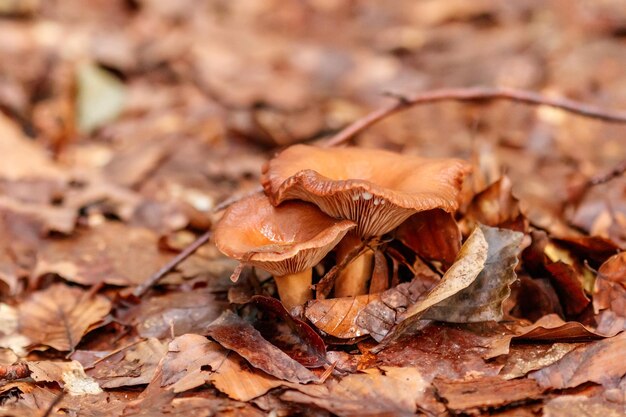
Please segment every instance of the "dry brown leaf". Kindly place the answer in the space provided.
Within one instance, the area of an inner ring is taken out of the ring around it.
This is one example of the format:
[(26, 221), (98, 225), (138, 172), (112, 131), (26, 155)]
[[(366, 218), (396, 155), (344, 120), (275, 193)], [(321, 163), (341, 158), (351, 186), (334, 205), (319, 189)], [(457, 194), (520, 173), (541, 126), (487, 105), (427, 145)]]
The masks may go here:
[(312, 385), (300, 386), (295, 390), (289, 390), (280, 397), (287, 401), (314, 405), (341, 416), (362, 416), (365, 408), (368, 415), (383, 415), (400, 416), (413, 415), (417, 410), (417, 404), (422, 402), (426, 394), (429, 385), (420, 372), (413, 368), (381, 367), (380, 370), (373, 368), (360, 373), (347, 376), (338, 381), (334, 379), (327, 381), (325, 385)]
[(166, 345), (154, 338), (148, 338), (113, 352), (95, 362), (87, 371), (87, 375), (95, 379), (104, 388), (114, 388), (118, 387), (145, 384), (149, 383), (154, 376), (157, 366), (166, 353), (167, 349)]
[(586, 346), (580, 347), (564, 356), (561, 360), (547, 367), (529, 374), (543, 387), (554, 389), (572, 388), (588, 382), (594, 382), (608, 386), (615, 386), (626, 373), (626, 361), (623, 360), (626, 349), (626, 333), (622, 333), (614, 337), (594, 342)]
[(623, 417), (626, 411), (626, 407), (623, 402), (621, 404), (607, 399), (600, 396), (588, 397), (580, 395), (566, 395), (551, 399), (546, 403), (543, 409), (543, 417), (578, 417), (582, 416), (589, 417)]
[(500, 356), (497, 361), (504, 365), (499, 375), (507, 380), (517, 378), (525, 375), (532, 371), (541, 369), (554, 363), (559, 360), (568, 353), (580, 346), (580, 344), (574, 343), (556, 343), (552, 344), (517, 344), (510, 347), (506, 356)]
[(272, 377), (261, 371), (252, 369), (235, 353), (227, 350), (203, 336), (192, 334), (186, 334), (175, 339), (170, 343), (168, 352), (162, 364), (162, 377), (159, 382), (162, 387), (173, 390), (173, 392), (178, 393), (196, 388), (208, 382), (212, 384), (219, 390), (235, 400), (244, 401), (249, 401), (264, 394), (269, 390), (285, 384), (284, 382)]
[(411, 249), (419, 256), (428, 261), (433, 261), (441, 263), (444, 270), (448, 269), (455, 260), (460, 250), (462, 237), (460, 229), (452, 215), (440, 209), (435, 209), (414, 214), (398, 227), (395, 233), (398, 240)]
[(101, 393), (102, 389), (94, 379), (86, 375), (82, 365), (77, 361), (64, 362), (48, 361), (36, 361), (32, 362), (27, 362), (28, 366), (31, 371), (31, 378), (37, 382), (57, 382), (68, 393), (72, 395), (82, 395), (86, 394), (93, 395)]
[(168, 261), (169, 257), (160, 251), (158, 247), (158, 236), (147, 229), (129, 227), (116, 222), (107, 222), (101, 226), (81, 232), (75, 237), (51, 241), (44, 247), (39, 255), (34, 275), (39, 276), (48, 273), (55, 273), (70, 281), (86, 285), (93, 285), (103, 283), (127, 286), (140, 284), (144, 281), (155, 271)]
[(319, 380), (313, 373), (263, 338), (261, 334), (251, 325), (235, 314), (228, 310), (208, 327), (208, 334), (221, 345), (236, 352), (248, 361), (252, 366), (280, 379), (297, 383), (307, 383)]
[(87, 292), (75, 287), (70, 287), (60, 284), (56, 284), (42, 291), (35, 292), (19, 306), (19, 332), (29, 338), (33, 344), (47, 345), (61, 351), (69, 351), (74, 349), (78, 344), (87, 330), (93, 325), (102, 320), (109, 312), (111, 308), (111, 302), (106, 298), (99, 295), (92, 296)]
[(597, 313), (603, 310), (609, 310), (626, 321), (626, 252), (623, 252), (610, 258), (599, 268), (594, 290), (593, 301), (594, 308)]

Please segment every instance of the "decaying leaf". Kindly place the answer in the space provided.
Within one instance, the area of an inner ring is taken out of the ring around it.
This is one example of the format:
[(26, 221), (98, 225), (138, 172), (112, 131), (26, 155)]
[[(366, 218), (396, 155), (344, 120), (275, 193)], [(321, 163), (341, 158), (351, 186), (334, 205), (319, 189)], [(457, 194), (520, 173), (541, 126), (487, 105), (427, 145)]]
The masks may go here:
[(614, 402), (600, 396), (587, 397), (583, 395), (567, 395), (552, 399), (543, 408), (544, 417), (578, 417), (582, 416), (589, 417), (623, 417), (626, 409), (624, 402)]
[(340, 416), (358, 416), (363, 415), (365, 406), (368, 415), (391, 415), (398, 416), (413, 415), (417, 410), (417, 405), (427, 394), (428, 384), (420, 372), (413, 368), (382, 367), (378, 369), (373, 368), (357, 374), (349, 375), (338, 381), (334, 380), (327, 381), (325, 385), (312, 385), (300, 386), (295, 390), (289, 390), (280, 397), (286, 401), (315, 405)]
[(626, 373), (626, 363), (623, 359), (626, 348), (626, 332), (614, 337), (597, 341), (586, 346), (580, 347), (569, 353), (554, 364), (530, 374), (542, 387), (555, 389), (572, 388), (591, 381), (608, 386), (615, 386)]
[(177, 393), (193, 389), (209, 382), (231, 398), (241, 401), (249, 401), (264, 394), (271, 389), (283, 385), (283, 381), (272, 377), (259, 370), (251, 369), (241, 357), (202, 336), (193, 334), (186, 334), (175, 339), (170, 343), (168, 353), (162, 363), (162, 377), (158, 382), (163, 387)]
[(498, 358), (504, 365), (499, 375), (505, 379), (518, 378), (527, 374), (532, 371), (544, 368), (559, 360), (568, 353), (580, 346), (578, 343), (556, 343), (552, 344), (518, 344), (511, 346), (507, 354)]
[(47, 345), (61, 351), (69, 351), (74, 349), (90, 326), (102, 320), (109, 312), (111, 304), (108, 299), (100, 295), (91, 295), (87, 292), (75, 287), (70, 287), (60, 284), (52, 286), (45, 290), (33, 293), (19, 308), (19, 332), (27, 337), (35, 344)]
[(263, 338), (261, 334), (251, 325), (235, 314), (230, 311), (226, 311), (209, 326), (207, 331), (209, 335), (221, 345), (226, 348), (234, 351), (244, 358), (253, 366), (277, 378), (287, 381), (298, 383), (306, 383), (319, 380), (313, 373)]
[(486, 240), (488, 249), (487, 258), (482, 269), (477, 277), (469, 286), (431, 307), (421, 316), (426, 319), (450, 322), (466, 322), (499, 321), (503, 318), (502, 303), (510, 294), (510, 286), (517, 278), (515, 268), (518, 262), (518, 255), (523, 234), (511, 230), (480, 226)]
[(488, 243), (481, 228), (476, 228), (463, 245), (456, 260), (445, 273), (440, 282), (431, 289), (428, 294), (416, 303), (410, 306), (400, 317), (399, 324), (392, 329), (385, 337), (383, 343), (387, 343), (403, 334), (417, 324), (423, 313), (431, 307), (470, 286), (482, 271), (488, 256)]
[(104, 388), (114, 388), (118, 387), (145, 384), (149, 383), (152, 379), (155, 373), (159, 361), (165, 356), (167, 349), (166, 345), (154, 338), (149, 338), (130, 345), (119, 350), (110, 353), (97, 361), (93, 364), (85, 364), (87, 367), (87, 374), (94, 379)]

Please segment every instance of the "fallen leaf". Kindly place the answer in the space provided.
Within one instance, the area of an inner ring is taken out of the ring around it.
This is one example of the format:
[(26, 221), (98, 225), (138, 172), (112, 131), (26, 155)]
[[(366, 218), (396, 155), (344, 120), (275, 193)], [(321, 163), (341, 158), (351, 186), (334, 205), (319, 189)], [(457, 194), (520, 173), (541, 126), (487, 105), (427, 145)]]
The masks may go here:
[(27, 362), (28, 366), (31, 371), (31, 378), (37, 382), (58, 382), (64, 390), (71, 395), (82, 395), (86, 394), (93, 395), (103, 392), (97, 382), (92, 378), (86, 375), (82, 365), (76, 361), (65, 362), (45, 361), (36, 361), (32, 362)]
[(305, 317), (319, 329), (330, 336), (345, 339), (359, 337), (369, 334), (376, 340), (381, 340), (394, 325), (400, 312), (417, 301), (422, 295), (436, 283), (434, 274), (425, 275), (419, 274), (409, 283), (403, 283), (381, 293), (348, 297), (308, 301), (305, 307)]
[(227, 310), (209, 326), (207, 332), (212, 338), (225, 348), (235, 351), (253, 366), (279, 379), (297, 383), (306, 383), (319, 380), (316, 376), (303, 366), (266, 340), (262, 336), (254, 327), (232, 312)]
[(421, 298), (418, 302), (408, 307), (405, 313), (400, 316), (398, 324), (386, 334), (381, 347), (409, 332), (419, 321), (423, 313), (433, 306), (470, 286), (482, 271), (488, 256), (488, 243), (481, 228), (476, 228), (463, 245), (454, 263), (446, 272), (439, 283), (432, 288), (425, 297)]
[(517, 344), (510, 347), (509, 351), (505, 356), (501, 356), (497, 358), (498, 363), (502, 363), (503, 367), (500, 373), (501, 377), (508, 380), (524, 376), (532, 371), (538, 370), (550, 365), (559, 360), (568, 353), (581, 345), (574, 343), (555, 343), (553, 344)]
[(326, 347), (321, 337), (305, 322), (291, 315), (285, 308), (279, 300), (268, 296), (254, 295), (247, 304), (256, 306), (261, 314), (255, 315), (254, 327), (261, 332), (262, 336), (305, 367), (312, 368), (320, 367), (327, 364), (326, 357)]
[(128, 311), (118, 313), (118, 320), (126, 324), (135, 326), (139, 335), (146, 338), (151, 337), (162, 339), (173, 337), (188, 333), (203, 333), (209, 324), (218, 317), (227, 305), (224, 301), (218, 300), (214, 292), (198, 289), (190, 292), (169, 292), (162, 296), (156, 296), (145, 299), (140, 303), (131, 307)]
[(314, 405), (341, 416), (363, 416), (365, 406), (367, 415), (380, 415), (403, 416), (414, 415), (417, 410), (417, 404), (423, 401), (429, 385), (420, 372), (413, 368), (381, 367), (381, 370), (373, 368), (357, 374), (349, 375), (338, 381), (334, 379), (327, 381), (325, 385), (311, 385), (301, 386), (294, 390), (287, 390), (280, 398), (287, 401)]
[(439, 209), (435, 209), (421, 212), (414, 214), (398, 227), (395, 233), (396, 238), (413, 251), (419, 256), (428, 261), (435, 261), (441, 263), (444, 271), (450, 267), (455, 260), (461, 248), (461, 232), (456, 222), (451, 214)]
[(553, 282), (565, 311), (567, 315), (574, 316), (581, 313), (589, 304), (590, 300), (585, 293), (582, 283), (583, 279), (574, 267), (563, 262), (559, 261), (545, 265), (546, 269), (550, 272)]
[(616, 255), (610, 258), (599, 268), (593, 294), (593, 304), (596, 314), (603, 310), (609, 310), (619, 317), (626, 319), (626, 251)]
[(622, 360), (626, 348), (626, 333), (622, 333), (614, 337), (594, 342), (585, 346), (577, 348), (552, 365), (529, 374), (533, 378), (543, 387), (554, 389), (574, 388), (589, 381), (613, 387), (626, 373), (626, 361)]
[(80, 131), (87, 133), (113, 120), (121, 113), (126, 94), (124, 86), (117, 78), (107, 71), (96, 65), (87, 63), (80, 66), (77, 71), (77, 124)]
[(10, 349), (16, 355), (21, 357), (26, 356), (27, 352), (26, 348), (31, 344), (30, 339), (24, 335), (18, 332), (19, 326), (19, 315), (17, 309), (3, 303), (0, 303), (0, 347)]
[(241, 357), (202, 336), (193, 334), (187, 334), (174, 339), (169, 345), (168, 352), (162, 363), (162, 378), (158, 381), (162, 387), (173, 390), (173, 392), (178, 393), (196, 388), (208, 382), (231, 398), (241, 401), (249, 401), (264, 394), (268, 391), (284, 384), (281, 380), (272, 377), (261, 371), (250, 368)]
[(92, 296), (87, 292), (75, 287), (70, 287), (60, 284), (56, 284), (42, 291), (35, 292), (19, 306), (19, 332), (29, 338), (33, 344), (47, 345), (61, 351), (70, 351), (76, 347), (90, 326), (102, 320), (110, 312), (111, 304), (107, 298), (99, 295)]
[(157, 270), (170, 259), (158, 249), (158, 237), (148, 229), (128, 227), (116, 222), (107, 222), (101, 226), (79, 232), (76, 237), (57, 239), (49, 242), (41, 250), (33, 275), (37, 277), (47, 273), (55, 273), (70, 281), (85, 285), (94, 285), (103, 283), (123, 286), (138, 285), (147, 279), (153, 271)]
[(431, 307), (421, 316), (425, 319), (452, 322), (466, 322), (499, 321), (503, 318), (502, 302), (511, 294), (510, 285), (517, 279), (515, 268), (518, 262), (518, 257), (523, 234), (511, 230), (480, 226), (487, 244), (487, 258), (482, 269), (479, 274), (471, 284)]
[(528, 226), (528, 222), (521, 213), (519, 205), (519, 200), (512, 195), (512, 182), (506, 175), (502, 177), (474, 197), (467, 209), (464, 218), (470, 230), (480, 224), (495, 227), (510, 229), (522, 232), (526, 230)]
[(154, 338), (148, 338), (148, 339), (133, 343), (128, 346), (116, 351), (110, 353), (106, 356), (98, 360), (87, 369), (87, 374), (98, 382), (102, 388), (112, 388), (145, 384), (149, 383), (152, 379), (160, 360), (164, 357), (167, 351), (166, 345)]

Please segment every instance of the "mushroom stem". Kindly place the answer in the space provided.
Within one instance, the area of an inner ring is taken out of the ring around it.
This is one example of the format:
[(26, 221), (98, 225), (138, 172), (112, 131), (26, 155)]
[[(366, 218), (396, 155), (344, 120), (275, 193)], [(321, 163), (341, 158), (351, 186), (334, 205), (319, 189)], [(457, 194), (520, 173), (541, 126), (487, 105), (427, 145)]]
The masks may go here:
[(312, 269), (309, 268), (304, 271), (286, 275), (274, 277), (279, 295), (282, 302), (286, 309), (290, 312), (293, 307), (303, 305), (304, 303), (312, 298)]
[[(371, 276), (372, 272), (374, 252), (370, 249), (366, 249), (365, 251), (351, 261), (339, 274), (335, 282), (334, 293), (336, 297), (342, 297), (362, 295), (367, 293), (367, 283)], [(343, 262), (346, 257), (351, 255), (357, 246), (361, 244), (361, 239), (353, 233), (348, 233), (340, 243), (337, 248), (337, 263)]]

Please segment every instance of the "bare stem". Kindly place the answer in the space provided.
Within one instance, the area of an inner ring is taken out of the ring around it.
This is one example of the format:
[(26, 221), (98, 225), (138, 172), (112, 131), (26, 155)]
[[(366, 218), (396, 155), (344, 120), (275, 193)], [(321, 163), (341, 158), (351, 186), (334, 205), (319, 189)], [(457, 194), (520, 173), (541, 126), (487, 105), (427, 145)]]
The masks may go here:
[(293, 307), (300, 306), (312, 298), (312, 268), (307, 269), (307, 270), (293, 274), (281, 276), (275, 276), (275, 280), (280, 298), (283, 304), (288, 311), (291, 311)]

